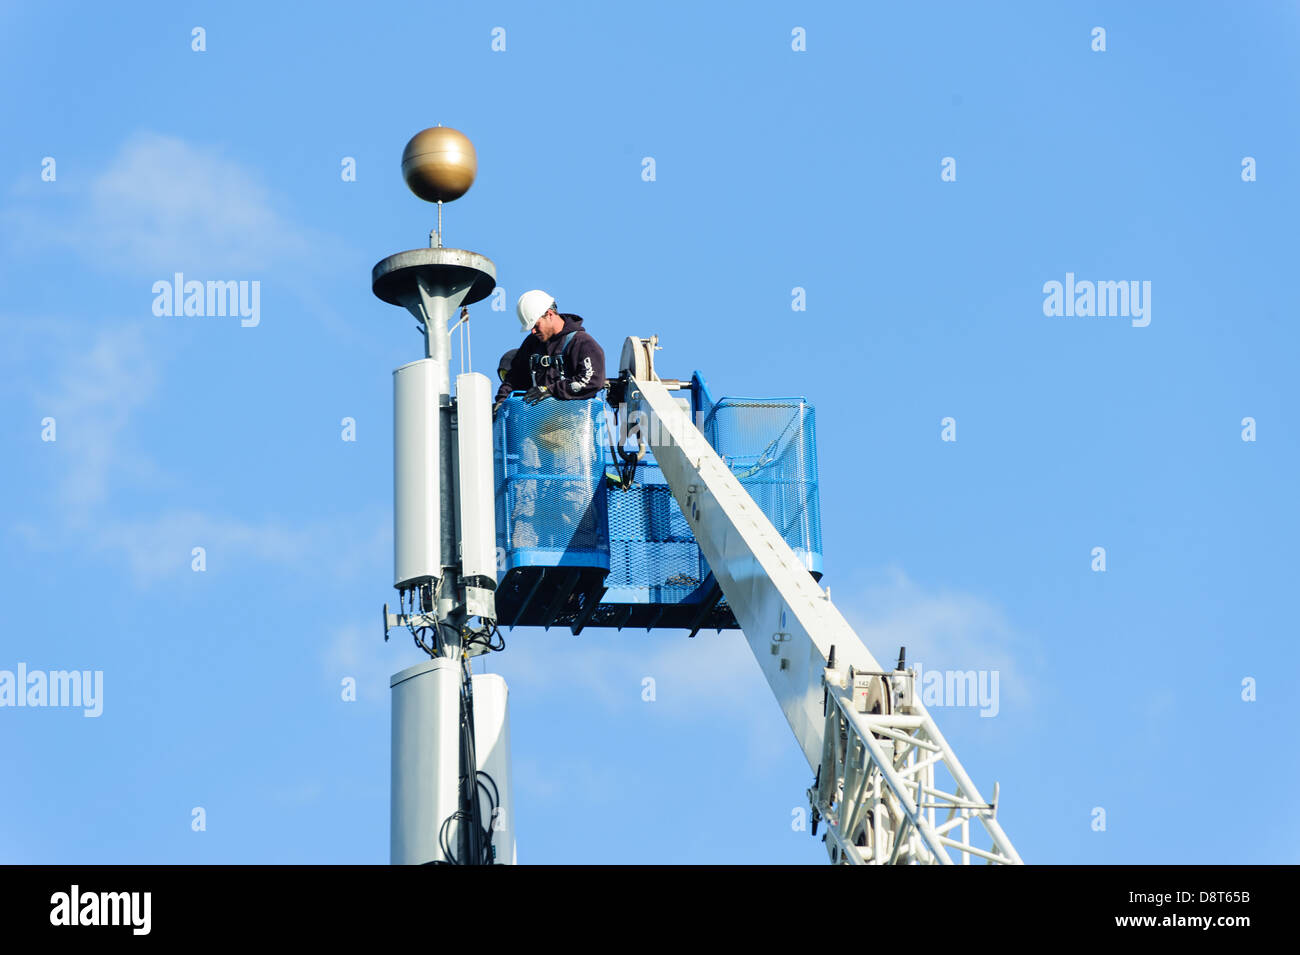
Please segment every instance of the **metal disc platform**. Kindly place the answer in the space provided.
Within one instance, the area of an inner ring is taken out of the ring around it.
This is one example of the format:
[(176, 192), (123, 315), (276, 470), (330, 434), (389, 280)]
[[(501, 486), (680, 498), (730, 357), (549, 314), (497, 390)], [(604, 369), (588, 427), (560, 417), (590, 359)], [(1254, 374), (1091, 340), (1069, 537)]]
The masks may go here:
[(427, 287), (439, 290), (444, 295), (467, 288), (459, 304), (468, 305), (482, 300), (491, 294), (496, 284), (495, 266), (487, 257), (467, 250), (446, 248), (423, 248), (393, 254), (380, 261), (372, 268), (372, 290), (377, 297), (388, 303), (410, 309), (420, 304), (419, 280), (423, 279)]

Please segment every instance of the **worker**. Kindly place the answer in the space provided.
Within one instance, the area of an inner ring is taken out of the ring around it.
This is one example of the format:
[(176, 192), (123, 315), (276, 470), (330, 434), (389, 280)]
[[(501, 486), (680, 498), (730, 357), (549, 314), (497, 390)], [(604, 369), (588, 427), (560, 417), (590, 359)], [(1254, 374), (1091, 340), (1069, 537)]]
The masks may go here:
[[(558, 406), (528, 426), (530, 432), (519, 439), (517, 467), (542, 479), (519, 479), (509, 515), (507, 535), (512, 548), (530, 547), (595, 548), (597, 520), (592, 498), (596, 482), (591, 471), (598, 469), (596, 436), (587, 406)], [(559, 312), (552, 296), (540, 289), (523, 293), (516, 305), (521, 326), (528, 336), (518, 349), (503, 355), (497, 372), (501, 380), (493, 412), (514, 392), (525, 391), (524, 402), (530, 406), (602, 397), (606, 386), (603, 349), (584, 328), (581, 316)]]
[(553, 297), (541, 290), (531, 290), (519, 297), (517, 311), (521, 325), (527, 336), (516, 352), (496, 396), (496, 408), (514, 391), (525, 391), (525, 401), (531, 405), (549, 398), (564, 400), (587, 399), (601, 395), (605, 386), (605, 363), (603, 349), (583, 327), (583, 319), (575, 314), (559, 313)]
[(499, 362), (498, 371), (499, 382), (504, 382), (509, 372), (510, 368), (519, 349), (511, 349), (503, 354)]

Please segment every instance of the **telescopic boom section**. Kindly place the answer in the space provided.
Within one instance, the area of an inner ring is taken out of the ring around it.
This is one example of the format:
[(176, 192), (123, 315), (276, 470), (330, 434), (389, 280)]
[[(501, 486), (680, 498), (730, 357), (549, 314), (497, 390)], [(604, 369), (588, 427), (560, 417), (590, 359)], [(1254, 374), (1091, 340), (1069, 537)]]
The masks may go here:
[(819, 821), (827, 825), (826, 845), (833, 863), (1022, 863), (996, 819), (996, 785), (993, 804), (983, 798), (913, 690), (913, 672), (903, 669), (884, 671), (779, 533), (654, 373), (648, 361), (628, 364), (628, 411), (641, 411), (641, 439), (649, 445), (816, 778), (808, 792), (815, 835)]

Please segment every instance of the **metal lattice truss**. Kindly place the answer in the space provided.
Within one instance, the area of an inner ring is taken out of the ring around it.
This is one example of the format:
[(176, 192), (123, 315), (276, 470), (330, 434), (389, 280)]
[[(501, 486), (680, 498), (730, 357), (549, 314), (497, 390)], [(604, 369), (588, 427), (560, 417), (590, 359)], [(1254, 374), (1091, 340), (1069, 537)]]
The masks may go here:
[[(856, 692), (848, 692), (844, 672), (827, 668), (823, 752), (815, 784), (808, 792), (815, 828), (819, 819), (827, 822), (826, 845), (833, 864), (971, 864), (973, 858), (986, 864), (1021, 864), (1021, 859), (996, 820), (997, 787), (992, 803), (985, 802), (924, 707), (912, 698), (912, 672), (853, 676)], [(869, 706), (878, 712), (862, 712)]]

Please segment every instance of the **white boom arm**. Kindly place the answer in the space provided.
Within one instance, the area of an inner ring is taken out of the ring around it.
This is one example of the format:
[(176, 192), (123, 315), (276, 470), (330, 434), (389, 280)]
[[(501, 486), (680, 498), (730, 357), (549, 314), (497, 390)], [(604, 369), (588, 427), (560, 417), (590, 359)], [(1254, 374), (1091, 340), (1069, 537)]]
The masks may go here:
[(832, 862), (850, 864), (925, 863), (970, 864), (972, 857), (990, 863), (1019, 864), (1023, 862), (996, 820), (996, 785), (993, 804), (983, 798), (914, 692), (911, 670), (884, 671), (776, 529), (653, 372), (650, 361), (636, 361), (627, 388), (628, 407), (650, 423), (640, 436), (650, 447), (816, 778), (808, 792), (815, 831), (819, 819), (827, 823), (827, 846)]

